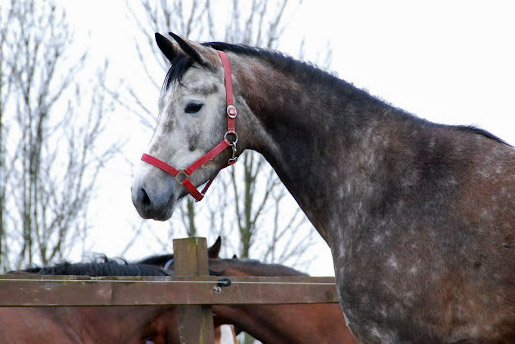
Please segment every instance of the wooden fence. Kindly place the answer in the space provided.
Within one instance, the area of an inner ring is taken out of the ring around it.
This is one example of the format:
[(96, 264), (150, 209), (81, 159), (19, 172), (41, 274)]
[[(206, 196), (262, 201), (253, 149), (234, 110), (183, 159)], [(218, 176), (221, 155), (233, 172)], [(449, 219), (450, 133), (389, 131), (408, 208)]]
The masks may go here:
[(173, 240), (175, 273), (173, 278), (169, 277), (105, 277), (0, 275), (0, 307), (28, 306), (32, 307), (45, 306), (106, 306), (149, 305), (177, 305), (178, 309), (181, 344), (214, 343), (213, 333), (212, 304), (276, 304), (333, 303), (338, 302), (335, 287), (335, 279), (331, 277), (307, 277), (299, 276), (277, 277), (229, 277), (231, 281), (230, 287), (219, 277), (209, 276), (206, 238), (188, 238)]

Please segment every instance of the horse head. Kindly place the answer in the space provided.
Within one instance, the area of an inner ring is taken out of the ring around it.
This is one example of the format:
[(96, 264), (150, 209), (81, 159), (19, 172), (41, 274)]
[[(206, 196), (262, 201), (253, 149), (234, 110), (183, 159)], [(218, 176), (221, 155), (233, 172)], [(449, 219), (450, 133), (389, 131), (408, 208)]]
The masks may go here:
[(228, 165), (229, 160), (235, 161), (237, 153), (236, 144), (238, 138), (234, 129), (236, 111), (233, 104), (229, 104), (229, 89), (226, 96), (226, 87), (232, 88), (232, 80), (229, 86), (227, 79), (231, 79), (230, 70), (222, 59), (228, 60), (226, 55), (208, 46), (188, 41), (170, 33), (177, 43), (172, 42), (156, 32), (156, 43), (167, 59), (171, 62), (171, 66), (165, 78), (158, 102), (159, 112), (157, 123), (150, 145), (132, 186), (132, 200), (140, 216), (147, 219), (166, 220), (170, 218), (179, 199), (187, 195), (189, 190), (194, 189), (201, 200), (202, 195), (195, 188), (215, 177), (220, 169)]

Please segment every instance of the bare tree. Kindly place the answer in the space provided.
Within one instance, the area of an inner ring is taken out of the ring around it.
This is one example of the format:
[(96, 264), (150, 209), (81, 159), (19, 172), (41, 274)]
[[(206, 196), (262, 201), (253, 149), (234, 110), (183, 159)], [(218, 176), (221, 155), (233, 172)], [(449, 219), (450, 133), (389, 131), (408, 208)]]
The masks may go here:
[(5, 133), (7, 130), (5, 121), (7, 104), (9, 98), (11, 85), (10, 79), (11, 71), (11, 65), (7, 62), (10, 49), (8, 35), (8, 28), (13, 16), (13, 5), (14, 0), (12, 0), (10, 6), (6, 7), (0, 7), (0, 270), (3, 266), (1, 257), (8, 252), (5, 237), (5, 224), (4, 216), (6, 215), (5, 206), (7, 173), (6, 149), (4, 142)]
[(2, 242), (9, 241), (10, 252), (1, 252), (2, 268), (16, 268), (28, 263), (48, 264), (53, 259), (60, 258), (73, 247), (73, 236), (87, 230), (86, 212), (96, 178), (103, 165), (114, 152), (114, 146), (101, 151), (94, 145), (103, 129), (104, 115), (110, 108), (104, 96), (93, 87), (83, 87), (95, 83), (103, 83), (105, 76), (105, 68), (91, 80), (78, 84), (80, 71), (86, 60), (86, 53), (74, 58), (69, 51), (73, 36), (67, 24), (64, 11), (52, 1), (21, 0), (10, 2), (10, 22), (3, 33), (9, 53), (2, 56), (2, 62), (9, 66), (7, 77), (2, 79), (2, 87), (10, 87), (10, 101), (7, 112), (11, 124), (8, 136), (2, 135), (0, 142), (3, 148), (2, 159), (9, 159), (9, 172), (5, 164), (1, 166), (2, 174), (10, 172), (9, 178), (2, 178), (2, 214), (9, 208), (8, 219), (3, 219), (1, 236)]

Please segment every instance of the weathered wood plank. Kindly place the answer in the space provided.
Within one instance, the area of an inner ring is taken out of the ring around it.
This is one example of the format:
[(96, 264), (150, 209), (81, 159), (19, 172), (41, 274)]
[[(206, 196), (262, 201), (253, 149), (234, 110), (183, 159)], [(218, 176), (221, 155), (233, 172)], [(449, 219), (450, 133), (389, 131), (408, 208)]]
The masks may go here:
[[(202, 304), (204, 305), (179, 305), (177, 308), (178, 312), (179, 332), (181, 344), (210, 344), (214, 343), (214, 334), (213, 315), (212, 305)], [(205, 238), (188, 238), (184, 239), (173, 239), (174, 253), (174, 264), (175, 270), (174, 275), (179, 277), (204, 276), (209, 276), (207, 245)], [(183, 294), (187, 296), (191, 295), (192, 290)]]
[(231, 277), (232, 286), (218, 289), (215, 287), (219, 278), (211, 276), (195, 277), (191, 276), (170, 278), (164, 277), (99, 277), (95, 278), (80, 276), (50, 276), (0, 275), (0, 306), (104, 306), (127, 305), (174, 305), (247, 304), (338, 303), (333, 277), (303, 277), (299, 276), (283, 277)]

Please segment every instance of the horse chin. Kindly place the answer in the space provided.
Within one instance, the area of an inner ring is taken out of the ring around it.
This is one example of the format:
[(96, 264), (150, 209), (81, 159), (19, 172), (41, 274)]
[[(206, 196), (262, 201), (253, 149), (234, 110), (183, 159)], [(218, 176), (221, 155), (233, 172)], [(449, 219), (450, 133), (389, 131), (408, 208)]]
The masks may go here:
[(161, 216), (160, 216), (153, 218), (153, 220), (160, 221), (165, 221), (169, 220), (172, 216), (174, 212), (178, 202), (179, 201), (187, 197), (190, 194), (186, 191), (182, 189), (178, 195), (174, 194), (171, 195), (167, 205), (167, 211)]
[(181, 196), (177, 197), (176, 195), (172, 194), (169, 200), (165, 210), (162, 214), (159, 214), (153, 218), (153, 220), (160, 221), (165, 221), (169, 220), (172, 216), (176, 207), (178, 199), (179, 199), (184, 196)]

